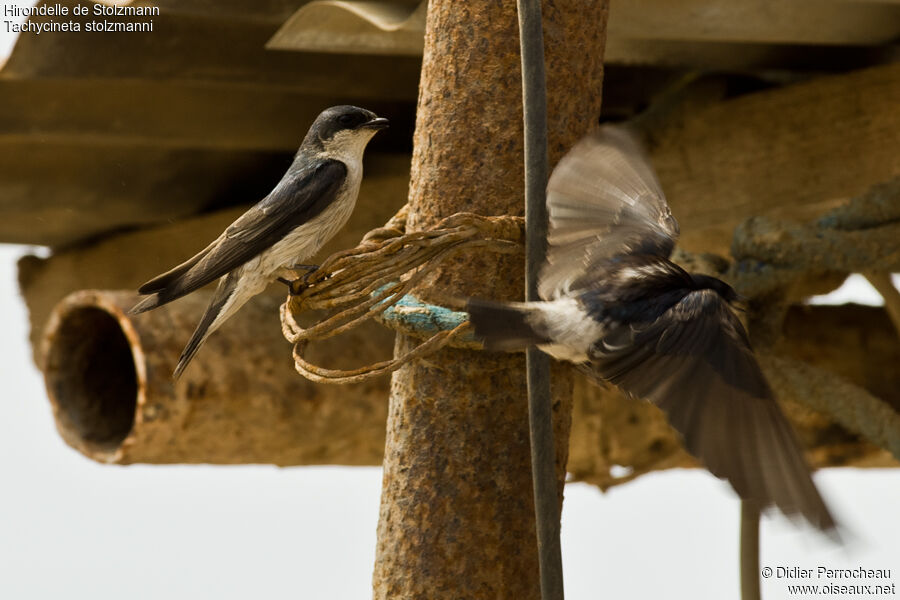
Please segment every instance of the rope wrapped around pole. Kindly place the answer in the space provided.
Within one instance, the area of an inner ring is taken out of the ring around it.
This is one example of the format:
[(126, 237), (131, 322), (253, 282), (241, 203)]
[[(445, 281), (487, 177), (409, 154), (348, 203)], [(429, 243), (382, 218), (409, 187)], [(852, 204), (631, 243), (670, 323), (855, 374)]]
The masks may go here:
[[(478, 248), (501, 253), (516, 253), (522, 251), (523, 221), (520, 217), (485, 217), (468, 213), (457, 213), (444, 220), (433, 229), (406, 234), (396, 216), (384, 227), (369, 233), (357, 247), (333, 254), (310, 276), (293, 281), (291, 295), (281, 307), (282, 333), (294, 345), (293, 356), (297, 371), (306, 378), (319, 383), (355, 383), (393, 371), (412, 360), (425, 357), (448, 345), (467, 348), (481, 348), (470, 336), (467, 314), (423, 303), (408, 294), (437, 264), (463, 249)], [(430, 335), (424, 343), (402, 356), (349, 371), (329, 369), (314, 365), (305, 360), (304, 351), (310, 341), (326, 339), (354, 328), (370, 318), (377, 318), (384, 323), (417, 336)], [(305, 329), (298, 320), (303, 311), (318, 309), (333, 311), (332, 315)]]

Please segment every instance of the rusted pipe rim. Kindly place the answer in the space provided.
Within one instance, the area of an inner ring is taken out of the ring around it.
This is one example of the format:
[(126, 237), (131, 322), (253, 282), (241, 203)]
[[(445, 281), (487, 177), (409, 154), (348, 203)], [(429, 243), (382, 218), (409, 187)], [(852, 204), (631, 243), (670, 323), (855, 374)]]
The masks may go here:
[(52, 406), (57, 427), (66, 442), (92, 458), (105, 462), (116, 462), (141, 413), (140, 409), (145, 403), (146, 373), (145, 360), (138, 334), (123, 307), (101, 292), (86, 290), (72, 293), (55, 307), (44, 332), (42, 355), (45, 383)]

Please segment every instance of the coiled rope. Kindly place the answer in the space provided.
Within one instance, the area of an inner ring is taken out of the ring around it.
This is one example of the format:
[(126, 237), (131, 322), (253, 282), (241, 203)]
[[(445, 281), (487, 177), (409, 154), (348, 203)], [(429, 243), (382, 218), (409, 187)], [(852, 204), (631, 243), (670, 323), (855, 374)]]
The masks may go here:
[[(292, 353), (297, 371), (306, 378), (319, 383), (345, 384), (356, 383), (394, 371), (410, 361), (428, 356), (447, 346), (477, 348), (482, 346), (472, 338), (467, 314), (422, 302), (408, 293), (443, 260), (463, 250), (476, 248), (501, 253), (521, 253), (524, 236), (524, 220), (520, 217), (504, 216), (486, 217), (468, 213), (458, 213), (445, 219), (429, 230), (405, 234), (406, 206), (383, 227), (369, 232), (357, 247), (333, 254), (315, 271), (292, 284), (292, 293), (281, 307), (282, 330), (286, 339), (294, 345)], [(328, 369), (310, 363), (303, 356), (309, 342), (328, 338), (345, 332), (373, 317), (395, 330), (418, 337), (429, 336), (423, 343), (404, 355), (353, 370)], [(299, 324), (298, 317), (303, 311), (325, 309), (334, 312), (329, 317), (306, 329)]]

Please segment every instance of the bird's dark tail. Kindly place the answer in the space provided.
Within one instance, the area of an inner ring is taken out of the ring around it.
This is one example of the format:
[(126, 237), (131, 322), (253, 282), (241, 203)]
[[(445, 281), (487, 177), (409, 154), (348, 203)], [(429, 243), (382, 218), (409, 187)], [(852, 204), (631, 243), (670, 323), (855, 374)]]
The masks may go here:
[(202, 344), (211, 332), (208, 331), (210, 325), (216, 314), (210, 314), (209, 309), (203, 319), (198, 325), (188, 343), (185, 347), (179, 359), (179, 361), (173, 373), (173, 379), (177, 380), (191, 361)]
[[(220, 280), (212, 299), (181, 355), (173, 374), (173, 379), (178, 379), (195, 355), (201, 346), (213, 331), (226, 319), (238, 309), (243, 302), (237, 304), (229, 303), (239, 278), (232, 273)], [(222, 313), (228, 308), (228, 314)]]
[(475, 330), (474, 336), (482, 341), (489, 350), (507, 351), (520, 350), (532, 345), (548, 343), (549, 339), (543, 334), (535, 331), (533, 324), (529, 322), (528, 316), (539, 310), (524, 303), (501, 303), (471, 298), (467, 302), (467, 310), (470, 316), (470, 320)]
[(130, 309), (129, 313), (133, 315), (139, 314), (154, 309), (162, 304), (159, 293), (155, 293), (144, 298), (133, 307)]
[(201, 270), (200, 274), (193, 273), (192, 269), (215, 247), (219, 240), (218, 238), (203, 250), (185, 262), (154, 278), (139, 287), (138, 293), (142, 295), (148, 295), (130, 310), (130, 314), (138, 314), (153, 309), (177, 299), (205, 285), (225, 273), (224, 271), (217, 274), (208, 270)]
[(178, 299), (195, 290), (199, 286), (186, 287), (182, 286), (177, 280), (172, 285), (153, 292), (145, 291), (146, 285), (139, 289), (140, 294), (150, 294), (130, 309), (129, 313), (133, 315), (139, 314), (156, 308)]

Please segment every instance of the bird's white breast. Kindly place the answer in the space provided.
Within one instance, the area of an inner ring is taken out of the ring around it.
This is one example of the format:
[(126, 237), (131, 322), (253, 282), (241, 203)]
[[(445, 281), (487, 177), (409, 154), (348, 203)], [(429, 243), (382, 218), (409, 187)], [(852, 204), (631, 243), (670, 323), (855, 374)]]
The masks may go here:
[(334, 236), (346, 223), (354, 209), (362, 177), (362, 165), (360, 159), (350, 160), (343, 159), (347, 169), (346, 180), (336, 194), (335, 200), (313, 219), (295, 228), (277, 243), (242, 266), (242, 277), (249, 277), (248, 285), (261, 291), (285, 268), (302, 263), (318, 252), (324, 244)]
[(557, 359), (578, 363), (587, 362), (590, 346), (604, 334), (604, 327), (590, 316), (575, 298), (568, 297), (553, 301), (533, 303), (539, 309), (528, 316), (527, 320), (539, 331), (545, 333), (554, 343), (538, 345), (540, 349)]

